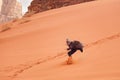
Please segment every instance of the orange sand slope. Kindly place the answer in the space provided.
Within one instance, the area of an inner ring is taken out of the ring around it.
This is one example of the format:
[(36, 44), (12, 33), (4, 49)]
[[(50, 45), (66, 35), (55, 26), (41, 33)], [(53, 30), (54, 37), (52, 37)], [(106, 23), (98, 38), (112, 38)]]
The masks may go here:
[[(120, 80), (120, 48), (120, 0), (99, 0), (97, 1), (89, 2), (62, 8), (52, 10), (37, 14), (27, 18), (24, 18), (15, 22), (10, 26), (13, 28), (5, 32), (0, 33), (0, 55), (1, 53), (0, 60), (0, 80), (56, 80), (92, 80)], [(78, 51), (73, 56), (73, 64), (71, 65), (66, 65), (67, 53), (66, 49), (67, 47), (65, 43), (66, 38), (69, 38), (73, 40), (77, 40), (81, 41), (84, 45), (85, 46), (83, 54)]]

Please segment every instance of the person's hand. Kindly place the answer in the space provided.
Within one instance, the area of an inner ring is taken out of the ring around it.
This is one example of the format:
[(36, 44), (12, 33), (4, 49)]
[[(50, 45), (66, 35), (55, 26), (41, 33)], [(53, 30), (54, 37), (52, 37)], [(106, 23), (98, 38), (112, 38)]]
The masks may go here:
[(70, 48), (67, 48), (67, 50), (70, 50)]

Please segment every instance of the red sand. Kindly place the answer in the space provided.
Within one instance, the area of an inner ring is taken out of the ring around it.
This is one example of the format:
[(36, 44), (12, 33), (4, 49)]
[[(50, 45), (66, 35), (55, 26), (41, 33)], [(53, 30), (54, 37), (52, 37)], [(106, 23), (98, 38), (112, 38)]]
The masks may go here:
[[(12, 29), (9, 30), (5, 32), (0, 33), (0, 55), (1, 53), (0, 60), (0, 80), (56, 80), (110, 80), (120, 80), (120, 48), (120, 0), (99, 0), (97, 1), (89, 2), (62, 8), (48, 11), (34, 15), (30, 17), (21, 19), (16, 22), (12, 23)], [(73, 56), (73, 64), (71, 65), (66, 65), (67, 55), (66, 47), (67, 48), (65, 41), (67, 37), (73, 40), (77, 40), (81, 41), (84, 45), (85, 46), (83, 54), (78, 51)]]

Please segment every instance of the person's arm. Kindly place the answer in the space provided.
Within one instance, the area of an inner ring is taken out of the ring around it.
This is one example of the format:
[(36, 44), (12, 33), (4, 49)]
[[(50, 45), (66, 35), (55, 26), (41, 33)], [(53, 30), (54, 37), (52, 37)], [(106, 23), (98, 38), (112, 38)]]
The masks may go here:
[(72, 42), (67, 46), (70, 47), (66, 49), (69, 50), (73, 48), (73, 44), (72, 46), (73, 42)]
[(71, 48), (70, 49), (71, 41), (67, 40), (66, 42), (68, 47), (67, 50), (70, 50)]

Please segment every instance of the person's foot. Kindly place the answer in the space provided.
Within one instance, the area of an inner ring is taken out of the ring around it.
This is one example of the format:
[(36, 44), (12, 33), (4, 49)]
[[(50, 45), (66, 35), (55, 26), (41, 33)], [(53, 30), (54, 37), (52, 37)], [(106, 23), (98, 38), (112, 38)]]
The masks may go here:
[(67, 64), (72, 64), (72, 57), (69, 57), (67, 61)]

